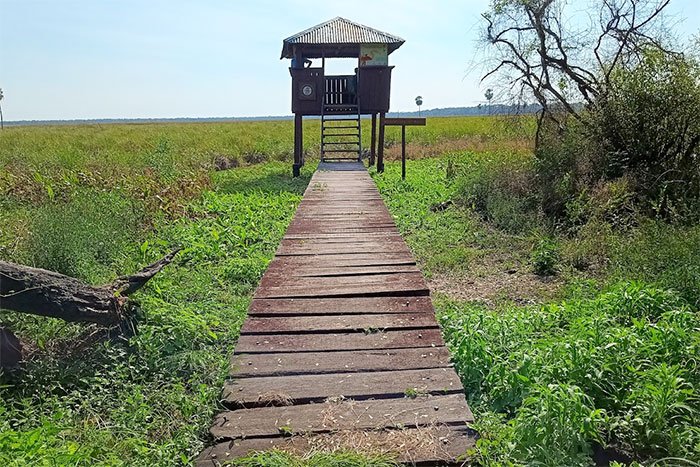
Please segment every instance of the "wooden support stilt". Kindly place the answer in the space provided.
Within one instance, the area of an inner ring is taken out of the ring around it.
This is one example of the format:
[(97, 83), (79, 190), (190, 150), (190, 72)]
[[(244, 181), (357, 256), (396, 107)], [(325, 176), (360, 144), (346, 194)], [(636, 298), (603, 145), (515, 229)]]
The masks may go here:
[(296, 177), (300, 176), (300, 170), (304, 163), (303, 158), (303, 121), (301, 113), (295, 113), (294, 140), (294, 155), (293, 176)]
[(384, 172), (384, 160), (383, 156), (384, 150), (385, 128), (385, 112), (381, 112), (379, 119), (379, 137), (377, 155), (377, 172)]
[(376, 131), (377, 117), (376, 113), (372, 113), (371, 124), (371, 146), (370, 153), (369, 166), (373, 166), (375, 164), (376, 150)]
[(405, 125), (402, 125), (402, 180), (405, 180), (406, 176), (406, 129)]

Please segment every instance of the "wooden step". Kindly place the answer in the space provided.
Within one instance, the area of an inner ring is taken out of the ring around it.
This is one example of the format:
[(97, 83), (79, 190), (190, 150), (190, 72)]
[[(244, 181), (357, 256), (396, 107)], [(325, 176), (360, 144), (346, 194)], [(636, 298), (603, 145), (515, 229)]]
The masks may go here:
[(287, 435), (319, 433), (326, 433), (338, 430), (374, 430), (387, 428), (428, 427), (437, 425), (446, 426), (463, 426), (474, 420), (463, 394), (451, 394), (451, 395), (364, 401), (342, 400), (335, 402), (274, 407), (263, 407), (223, 412), (216, 416), (210, 432), (215, 440), (273, 437), (283, 434)]
[[(456, 459), (462, 458), (468, 450), (475, 446), (476, 432), (465, 427), (443, 426), (437, 424), (431, 427), (409, 428), (370, 431), (362, 430), (347, 430), (313, 435), (291, 436), (280, 436), (269, 438), (236, 439), (220, 442), (204, 451), (196, 461), (197, 467), (220, 467), (237, 458), (247, 456), (257, 452), (276, 449), (302, 456), (310, 452), (317, 452), (320, 446), (327, 446), (333, 449), (359, 452), (374, 456), (379, 452), (386, 454), (403, 464), (411, 466), (442, 466), (453, 465)], [(463, 461), (455, 464), (464, 465)]]
[(439, 347), (348, 351), (328, 352), (315, 352), (276, 354), (272, 357), (268, 354), (234, 354), (230, 363), (230, 374), (237, 378), (269, 376), (284, 376), (310, 374), (345, 373), (355, 372), (359, 373), (379, 371), (402, 370), (412, 369), (447, 368), (451, 366), (449, 353), (445, 346)]

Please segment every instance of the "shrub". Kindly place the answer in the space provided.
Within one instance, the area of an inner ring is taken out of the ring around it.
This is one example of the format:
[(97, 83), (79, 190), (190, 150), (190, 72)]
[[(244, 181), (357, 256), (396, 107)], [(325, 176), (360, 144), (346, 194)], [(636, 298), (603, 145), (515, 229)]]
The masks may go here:
[[(644, 212), (667, 219), (697, 219), (700, 215), (700, 89), (700, 65), (694, 59), (658, 51), (648, 51), (635, 66), (615, 69), (608, 84), (594, 105), (582, 112), (582, 120), (562, 118), (564, 123), (543, 125), (540, 129), (540, 138), (536, 153), (536, 171), (544, 213), (559, 220), (580, 221), (580, 200), (594, 190), (608, 187), (625, 189), (624, 193), (609, 192), (613, 205), (605, 207), (614, 214), (616, 206), (628, 212), (634, 201)], [(611, 187), (606, 182), (626, 178), (623, 184)]]
[(600, 432), (605, 425), (605, 412), (594, 408), (592, 399), (583, 392), (579, 387), (565, 384), (538, 385), (525, 400), (514, 422), (515, 428), (516, 455), (528, 463), (536, 463), (542, 465), (584, 465), (588, 463), (592, 451), (590, 441), (601, 441)]
[(676, 289), (689, 302), (696, 306), (700, 305), (700, 238), (700, 225), (688, 226), (670, 225), (664, 222), (647, 220), (621, 241), (614, 244), (610, 255), (612, 276), (618, 279), (625, 278), (657, 283), (663, 287)]
[(606, 179), (616, 178), (629, 174), (638, 181), (639, 194), (648, 208), (663, 217), (678, 215), (698, 214), (697, 205), (693, 206), (700, 197), (700, 156), (698, 152), (700, 145), (700, 65), (692, 59), (651, 49), (633, 69), (618, 68), (612, 76), (611, 85), (593, 112), (595, 135), (601, 144), (601, 150), (605, 157), (603, 168)]

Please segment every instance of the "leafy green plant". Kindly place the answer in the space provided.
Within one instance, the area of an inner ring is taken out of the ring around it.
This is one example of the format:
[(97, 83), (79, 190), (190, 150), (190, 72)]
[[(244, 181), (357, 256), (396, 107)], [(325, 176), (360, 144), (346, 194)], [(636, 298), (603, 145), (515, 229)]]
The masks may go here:
[(531, 254), (531, 261), (534, 272), (539, 275), (546, 276), (555, 274), (560, 257), (557, 244), (552, 239), (544, 237), (539, 240), (533, 248)]
[(515, 456), (527, 463), (538, 463), (544, 465), (584, 465), (588, 463), (592, 450), (591, 441), (602, 441), (600, 434), (605, 426), (605, 414), (602, 410), (594, 408), (592, 400), (579, 387), (562, 384), (550, 384), (546, 386), (539, 385), (534, 387), (523, 403), (513, 423), (514, 427)]

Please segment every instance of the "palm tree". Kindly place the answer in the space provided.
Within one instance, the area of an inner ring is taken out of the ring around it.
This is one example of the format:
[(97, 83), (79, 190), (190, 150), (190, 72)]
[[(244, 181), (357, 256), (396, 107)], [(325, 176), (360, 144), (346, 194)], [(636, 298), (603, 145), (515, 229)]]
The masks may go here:
[(423, 104), (423, 100), (422, 96), (417, 96), (415, 99), (416, 105), (418, 106), (419, 118), (421, 114), (421, 105)]
[(490, 103), (492, 98), (493, 98), (493, 90), (490, 88), (488, 88), (485, 93), (484, 95), (487, 100), (488, 104), (488, 112), (490, 115), (491, 111), (491, 107)]
[[(3, 118), (1, 104), (0, 106), (0, 129), (4, 129), (4, 123)], [(2, 88), (0, 88), (0, 101), (2, 101), (3, 97), (4, 97)]]

